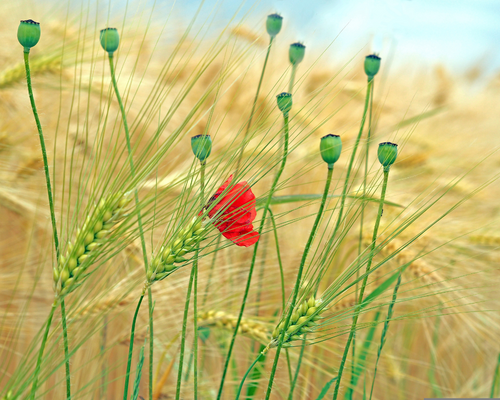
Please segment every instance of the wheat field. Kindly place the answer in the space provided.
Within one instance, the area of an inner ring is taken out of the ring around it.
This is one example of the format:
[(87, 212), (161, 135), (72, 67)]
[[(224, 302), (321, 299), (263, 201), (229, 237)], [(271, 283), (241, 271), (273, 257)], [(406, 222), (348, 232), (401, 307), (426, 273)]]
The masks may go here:
[[(0, 5), (3, 23), (0, 29), (0, 318), (0, 395), (2, 399), (117, 399), (123, 396), (131, 337), (131, 326), (138, 299), (144, 297), (135, 325), (128, 392), (134, 399), (234, 399), (246, 371), (262, 350), (266, 350), (246, 378), (241, 398), (252, 399), (400, 399), (494, 397), (499, 393), (499, 260), (498, 197), (500, 102), (500, 75), (485, 78), (479, 69), (458, 76), (439, 65), (426, 69), (389, 69), (382, 54), (381, 69), (374, 79), (372, 98), (360, 140), (356, 141), (364, 111), (367, 77), (362, 66), (370, 48), (353, 49), (349, 62), (326, 61), (322, 49), (310, 45), (296, 70), (290, 119), (276, 106), (276, 94), (290, 91), (289, 32), (284, 14), (282, 32), (274, 38), (251, 123), (252, 107), (270, 38), (265, 28), (266, 15), (244, 14), (222, 26), (216, 12), (181, 18), (175, 7), (138, 3), (128, 9), (91, 2), (46, 5), (7, 0)], [(100, 247), (78, 262), (86, 274), (72, 291), (65, 293), (52, 272), (67, 265), (56, 254), (40, 142), (29, 99), (21, 46), (16, 38), (19, 21), (30, 18), (41, 23), (41, 40), (29, 53), (34, 95), (45, 138), (61, 255), (69, 260), (89, 225), (101, 217), (107, 236), (91, 238)], [(210, 210), (222, 195), (217, 191), (231, 174), (234, 182), (246, 181), (256, 197), (254, 229), (262, 228), (257, 245), (243, 247), (219, 232)], [(281, 349), (277, 367), (273, 368), (280, 323), (312, 295), (319, 301), (310, 304), (318, 318)], [(188, 260), (177, 261), (172, 273), (145, 273), (145, 258), (152, 269), (164, 262), (163, 251), (185, 235), (199, 218), (203, 228)], [(130, 132), (131, 158), (128, 153), (123, 117), (111, 80), (108, 58), (99, 41), (101, 28), (116, 26), (121, 40), (113, 60)], [(320, 139), (329, 134), (341, 136), (342, 153), (333, 171), (328, 197), (321, 199), (328, 169), (320, 154)], [(398, 143), (398, 159), (390, 168), (385, 202), (380, 200), (384, 174), (377, 158), (378, 142)], [(191, 137), (209, 134), (214, 145), (205, 164), (192, 155)], [(65, 320), (57, 303), (38, 372), (35, 367), (53, 299), (65, 302)], [(119, 216), (107, 228), (106, 206)], [(255, 267), (239, 322), (250, 267)], [(194, 275), (197, 295), (185, 306)], [(65, 356), (63, 321), (67, 326), (69, 357)], [(358, 302), (365, 277), (367, 304)], [(66, 367), (70, 367), (71, 393), (69, 397)], [(316, 216), (319, 220), (315, 236), (311, 234)], [(374, 223), (381, 222), (373, 242)], [(230, 358), (228, 352), (233, 334), (235, 339)], [(308, 237), (312, 245), (303, 259)], [(355, 147), (352, 169), (348, 164)]]

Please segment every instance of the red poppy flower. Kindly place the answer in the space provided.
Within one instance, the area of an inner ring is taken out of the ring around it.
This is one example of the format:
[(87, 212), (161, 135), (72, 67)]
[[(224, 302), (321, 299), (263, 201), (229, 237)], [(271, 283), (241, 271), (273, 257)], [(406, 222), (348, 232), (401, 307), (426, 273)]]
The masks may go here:
[[(226, 190), (233, 178), (232, 174), (227, 181), (219, 188), (209, 201), (209, 207), (213, 202), (217, 202), (208, 213), (209, 217), (213, 219), (213, 223), (223, 235), (237, 245), (248, 247), (256, 243), (259, 239), (259, 233), (254, 231), (252, 223), (256, 216), (256, 203), (255, 196), (247, 182), (239, 182), (227, 191)], [(225, 191), (225, 193), (221, 199), (218, 197)]]

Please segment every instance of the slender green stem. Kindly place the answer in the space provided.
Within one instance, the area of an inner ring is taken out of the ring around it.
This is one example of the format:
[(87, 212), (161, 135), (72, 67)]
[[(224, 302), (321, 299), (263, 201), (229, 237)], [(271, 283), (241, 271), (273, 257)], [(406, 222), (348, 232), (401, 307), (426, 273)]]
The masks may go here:
[(398, 290), (400, 286), (401, 282), (401, 270), (400, 272), (397, 281), (395, 285), (393, 293), (391, 302), (388, 309), (387, 320), (386, 318), (381, 336), (381, 340), (380, 345), (378, 349), (377, 357), (374, 370), (371, 388), (370, 395), (370, 400), (372, 399), (373, 391), (377, 373), (380, 356), (386, 339), (386, 335), (389, 327), (389, 323), (392, 318), (393, 314), (394, 307), (397, 297)]
[(299, 64), (293, 64), (289, 83), (288, 93), (292, 94), (294, 84), (295, 80), (297, 65)]
[(186, 298), (184, 312), (182, 328), (182, 333), (180, 351), (178, 372), (176, 388), (176, 400), (180, 399), (181, 386), (185, 347), (187, 323), (191, 293), (192, 289), (195, 271), (194, 266), (191, 271)]
[[(31, 105), (39, 136), (44, 166), (44, 170), (51, 220), (52, 229), (57, 261), (58, 263), (60, 252), (55, 213), (54, 203), (50, 177), (48, 161), (44, 137), (34, 98), (32, 87), (29, 59), (29, 50), (24, 52), (24, 59), (28, 91)], [(68, 400), (71, 396), (70, 372), (69, 361), (69, 351), (66, 320), (65, 305), (64, 300), (61, 300), (61, 308), (64, 344), (66, 376), (66, 390)]]
[(372, 263), (380, 222), (383, 211), (383, 206), (385, 198), (389, 173), (389, 167), (384, 168), (384, 176), (380, 201), (377, 215), (372, 237), (365, 275), (361, 285), (359, 297), (350, 332), (339, 368), (336, 384), (333, 397), (333, 400), (337, 399), (338, 394), (343, 371), (349, 350), (357, 323), (363, 300), (363, 297), (367, 282)]
[[(115, 74), (113, 59), (113, 53), (109, 53), (109, 57), (110, 73), (116, 97), (120, 107), (125, 134), (129, 161), (132, 178), (135, 178), (135, 170), (131, 145), (129, 129), (125, 111), (118, 87)], [(149, 322), (150, 345), (149, 348), (149, 399), (152, 400), (153, 394), (152, 382), (153, 378), (153, 353), (154, 349), (153, 342), (153, 309), (151, 288), (148, 286), (148, 300)], [(148, 267), (148, 262), (146, 244), (139, 205), (138, 189), (135, 189), (134, 193), (138, 224), (145, 270), (147, 273)], [(133, 341), (130, 345), (133, 346)]]
[(294, 389), (295, 389), (299, 374), (305, 349), (306, 343), (306, 335), (304, 335), (297, 364), (296, 370), (292, 381), (291, 381), (289, 394), (288, 399), (288, 400), (292, 400), (293, 398)]
[(270, 215), (271, 222), (273, 226), (273, 231), (275, 239), (277, 256), (279, 268), (280, 270), (280, 277), (282, 297), (282, 309), (284, 309), (286, 300), (285, 299), (285, 293), (284, 272), (282, 263), (277, 230), (277, 228), (275, 220), (274, 215), (271, 209), (269, 207), (268, 211)]
[[(372, 114), (373, 104), (374, 82), (372, 79), (372, 87), (370, 95), (368, 129), (365, 150), (365, 158), (363, 180), (363, 199), (367, 198), (366, 197), (367, 179), (368, 174), (369, 152), (372, 128)], [(364, 214), (366, 203), (364, 199), (362, 203), (360, 218), (360, 226), (358, 248), (358, 257), (362, 251), (364, 219)], [(353, 395), (355, 376), (355, 364), (352, 362), (351, 371), (351, 384), (348, 388), (347, 399), (351, 400)], [(354, 333), (352, 344), (352, 359), (355, 360), (355, 354), (356, 346), (355, 342), (356, 338), (356, 333)], [(358, 283), (356, 283), (355, 290), (355, 296), (358, 297)], [(356, 280), (359, 276), (359, 269), (356, 273)]]
[(128, 400), (128, 391), (130, 375), (131, 366), (133, 354), (133, 345), (134, 341), (135, 331), (136, 322), (139, 310), (145, 294), (145, 290), (143, 290), (138, 302), (134, 315), (132, 323), (131, 330), (128, 356), (126, 374), (125, 378), (124, 393), (123, 400)]
[[(313, 241), (316, 235), (316, 232), (322, 217), (332, 179), (333, 171), (333, 164), (328, 166), (327, 178), (326, 181), (324, 191), (319, 209), (311, 231), (303, 253), (297, 276), (289, 309), (287, 313), (284, 325), (286, 327), (288, 326), (296, 303), (300, 286), (304, 266), (306, 261)], [(285, 339), (286, 329), (283, 329), (281, 333), (277, 348), (276, 353), (270, 375), (266, 396), (266, 400), (270, 397), (272, 391), (272, 387), (280, 355), (280, 352)]]
[(342, 219), (345, 202), (349, 181), (350, 176), (354, 162), (357, 150), (363, 130), (366, 118), (367, 111), (369, 103), (371, 89), (373, 84), (373, 80), (368, 83), (363, 113), (360, 128), (354, 146), (346, 173), (346, 175), (342, 193), (340, 201), (339, 213), (335, 228), (334, 229), (331, 240), (334, 240), (341, 223)]
[(64, 350), (65, 358), (66, 385), (66, 393), (67, 399), (71, 399), (71, 386), (70, 375), (69, 354), (68, 335), (67, 330), (66, 317), (66, 313), (64, 300), (62, 300), (60, 305), (61, 309), (61, 316), (63, 335)]
[[(263, 352), (261, 352), (250, 366), (244, 375), (240, 383), (238, 390), (236, 394), (235, 400), (238, 400), (240, 396), (245, 381), (248, 375), (256, 364), (264, 354), (264, 350)], [(266, 347), (265, 351), (267, 349)]]
[(33, 94), (30, 70), (29, 61), (29, 52), (24, 51), (24, 59), (26, 74), (27, 84), (32, 111), (34, 116), (38, 131), (42, 154), (47, 191), (50, 211), (53, 235), (57, 256), (59, 258), (59, 243), (57, 231), (53, 198), (52, 192), (46, 148), (40, 120), (38, 114)]
[(149, 395), (149, 399), (152, 400), (153, 398), (153, 372), (152, 374), (154, 361), (153, 359), (154, 349), (153, 347), (154, 345), (153, 339), (154, 339), (153, 327), (154, 329), (153, 318), (153, 312), (154, 306), (152, 298), (152, 293), (150, 288), (148, 288), (148, 300), (149, 334), (149, 338), (150, 336), (149, 345), (149, 387), (148, 393)]
[(243, 144), (240, 153), (237, 163), (236, 170), (236, 176), (239, 171), (240, 166), (243, 156), (247, 138), (251, 125), (253, 119), (258, 98), (263, 80), (264, 75), (268, 61), (274, 37), (270, 37), (270, 41), (268, 46), (266, 55), (262, 70), (253, 103), (249, 119), (244, 136), (243, 140)]
[[(193, 358), (194, 365), (193, 369), (194, 377), (194, 399), (197, 400), (198, 376), (198, 338), (197, 315), (198, 315), (197, 308), (197, 298), (198, 276), (198, 267), (199, 247), (198, 243), (197, 246), (193, 262), (194, 276), (193, 311), (194, 315), (193, 319), (194, 331)], [(206, 162), (200, 162), (200, 201), (203, 206), (204, 203), (205, 172)]]
[[(220, 399), (222, 394), (224, 383), (232, 353), (233, 348), (245, 307), (250, 287), (258, 249), (259, 241), (255, 244), (245, 289), (238, 318), (234, 330), (226, 358), (217, 397), (218, 400)], [(273, 195), (276, 189), (277, 184), (285, 167), (288, 154), (289, 132), (289, 116), (284, 114), (284, 125), (283, 130), (284, 134), (283, 147), (283, 154), (280, 167), (275, 177), (265, 203), (262, 217), (258, 231), (259, 235), (261, 235), (264, 227), (269, 206)]]
[(36, 365), (34, 373), (31, 393), (30, 398), (34, 400), (35, 398), (38, 382), (38, 376), (41, 368), (41, 364), (45, 347), (47, 340), (53, 316), (57, 305), (56, 301), (53, 302), (46, 324), (46, 326), (42, 340), (41, 346), (39, 351)]

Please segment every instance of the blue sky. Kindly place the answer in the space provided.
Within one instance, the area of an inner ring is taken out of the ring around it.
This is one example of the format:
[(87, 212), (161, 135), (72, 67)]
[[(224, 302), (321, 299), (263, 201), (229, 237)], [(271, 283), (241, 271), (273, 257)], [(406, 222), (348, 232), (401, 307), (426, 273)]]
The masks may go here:
[[(268, 12), (278, 12), (285, 17), (285, 36), (299, 40), (320, 51), (341, 33), (326, 56), (347, 59), (357, 52), (376, 51), (381, 52), (383, 56), (393, 49), (395, 55), (394, 62), (396, 66), (403, 66), (411, 62), (416, 65), (441, 63), (457, 73), (463, 72), (479, 63), (490, 73), (500, 69), (500, 0), (269, 0), (258, 3), (246, 2), (242, 9), (243, 12), (255, 6), (250, 18), (250, 24), (258, 25)], [(241, 2), (237, 0), (218, 1), (214, 0), (205, 0), (207, 10), (222, 2), (219, 17), (222, 24), (241, 6)], [(177, 2), (176, 7), (183, 8), (182, 14), (186, 16), (192, 14), (199, 4), (199, 0), (185, 0)]]

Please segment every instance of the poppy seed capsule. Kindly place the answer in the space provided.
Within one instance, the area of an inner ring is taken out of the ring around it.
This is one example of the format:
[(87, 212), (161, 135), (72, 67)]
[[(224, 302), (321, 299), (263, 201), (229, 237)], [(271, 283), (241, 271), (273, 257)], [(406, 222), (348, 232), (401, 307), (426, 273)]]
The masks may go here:
[(277, 98), (277, 103), (279, 108), (284, 115), (284, 116), (288, 116), (288, 114), (292, 107), (292, 95), (289, 93), (283, 92), (276, 96)]
[(194, 154), (199, 160), (202, 164), (208, 158), (211, 153), (212, 145), (212, 141), (210, 135), (198, 135), (191, 138), (191, 144), (192, 150)]
[(320, 151), (322, 159), (327, 163), (329, 168), (332, 169), (335, 162), (337, 162), (341, 154), (342, 146), (342, 142), (340, 136), (331, 134), (329, 134), (321, 138), (320, 145)]
[(389, 142), (384, 142), (379, 144), (378, 153), (378, 157), (379, 161), (387, 172), (390, 167), (396, 160), (398, 152), (397, 148), (397, 144)]
[(275, 13), (273, 14), (268, 15), (266, 23), (266, 28), (269, 35), (274, 38), (280, 31), (282, 27), (282, 23), (283, 17), (278, 14)]
[(303, 59), (305, 55), (305, 47), (306, 46), (301, 43), (297, 42), (291, 44), (289, 50), (289, 59), (293, 66), (299, 63), (303, 60)]
[(40, 38), (41, 33), (40, 24), (30, 19), (31, 20), (22, 20), (18, 28), (17, 36), (20, 43), (24, 48), (24, 53), (29, 53), (30, 49), (35, 46), (38, 42)]
[(100, 40), (102, 48), (109, 53), (110, 57), (116, 51), (119, 45), (119, 36), (118, 32), (116, 28), (108, 28), (110, 27), (100, 30)]
[(373, 78), (378, 72), (380, 68), (381, 60), (381, 58), (375, 54), (373, 54), (365, 57), (364, 67), (366, 75), (368, 76), (368, 80), (371, 81)]

